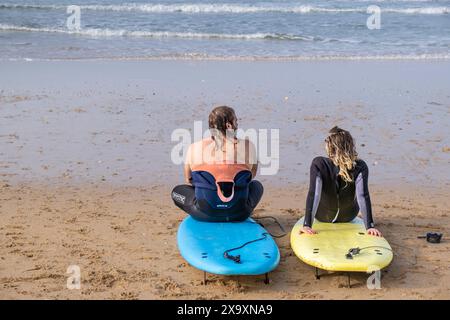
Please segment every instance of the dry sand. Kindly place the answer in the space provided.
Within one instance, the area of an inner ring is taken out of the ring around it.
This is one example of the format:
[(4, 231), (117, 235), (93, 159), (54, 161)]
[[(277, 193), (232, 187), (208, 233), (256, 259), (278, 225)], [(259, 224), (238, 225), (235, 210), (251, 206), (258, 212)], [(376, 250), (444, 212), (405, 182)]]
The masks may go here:
[[(104, 62), (0, 62), (0, 268), (0, 299), (65, 299), (179, 299), (221, 298), (244, 299), (450, 299), (450, 294), (450, 187), (450, 144), (448, 128), (450, 109), (449, 61), (421, 62), (302, 62), (292, 63), (258, 62)], [(322, 141), (327, 129), (336, 124), (350, 129), (357, 138), (359, 155), (369, 163), (371, 174), (370, 183), (375, 221), (396, 252), (394, 259), (382, 278), (382, 290), (368, 290), (365, 284), (367, 274), (354, 274), (352, 290), (345, 288), (346, 278), (336, 273), (315, 281), (312, 268), (301, 262), (290, 249), (288, 236), (277, 240), (281, 251), (281, 264), (271, 275), (270, 285), (264, 285), (262, 277), (211, 277), (208, 286), (202, 286), (202, 273), (188, 265), (179, 254), (176, 245), (177, 226), (185, 216), (170, 201), (170, 188), (182, 181), (181, 167), (170, 163), (170, 133), (176, 128), (192, 128), (192, 120), (204, 120), (211, 105), (225, 102), (237, 108), (242, 128), (280, 128), (280, 172), (275, 176), (260, 177), (265, 185), (265, 195), (254, 215), (275, 215), (288, 231), (303, 214), (309, 163), (314, 156), (323, 153)], [(81, 267), (81, 290), (68, 290), (66, 270), (70, 264)], [(416, 237), (430, 231), (444, 232), (444, 243), (430, 244)]]
[[(1, 187), (0, 260), (0, 298), (25, 299), (101, 299), (105, 298), (124, 299), (223, 299), (370, 299), (374, 298), (393, 299), (450, 299), (449, 240), (439, 244), (430, 244), (416, 237), (430, 231), (439, 231), (450, 235), (450, 215), (448, 194), (436, 191), (432, 195), (414, 190), (389, 190), (373, 187), (372, 192), (377, 225), (391, 244), (395, 252), (394, 260), (382, 277), (382, 290), (369, 290), (366, 286), (367, 274), (353, 274), (351, 289), (346, 288), (346, 276), (335, 274), (315, 280), (313, 269), (300, 261), (290, 249), (289, 236), (277, 240), (281, 251), (281, 264), (271, 275), (270, 285), (263, 284), (263, 277), (235, 277), (209, 276), (209, 285), (202, 285), (203, 274), (186, 263), (179, 254), (176, 245), (177, 226), (185, 216), (170, 203), (168, 189), (140, 188), (112, 188), (100, 185), (95, 188), (72, 187), (54, 188), (38, 186)], [(277, 188), (267, 188), (264, 199), (255, 215), (274, 215), (289, 230), (301, 215), (302, 209), (297, 206), (297, 199), (305, 199), (306, 189), (300, 189), (294, 192)], [(74, 264), (81, 267), (81, 290), (68, 290), (65, 285), (68, 277), (65, 273), (68, 266)]]

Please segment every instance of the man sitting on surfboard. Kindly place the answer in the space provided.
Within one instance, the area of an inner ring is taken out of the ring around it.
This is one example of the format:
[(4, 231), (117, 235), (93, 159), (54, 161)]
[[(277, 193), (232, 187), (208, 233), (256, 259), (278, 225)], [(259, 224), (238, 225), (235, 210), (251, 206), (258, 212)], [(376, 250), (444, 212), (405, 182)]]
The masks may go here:
[(306, 204), (306, 210), (303, 228), (302, 227), (301, 232), (311, 234), (317, 233), (311, 228), (315, 219), (321, 222), (339, 223), (340, 222), (350, 222), (361, 212), (368, 234), (376, 236), (381, 236), (381, 232), (375, 228), (372, 216), (371, 202), (368, 187), (368, 168), (366, 164), (363, 160), (357, 158), (357, 154), (352, 136), (349, 132), (336, 126), (329, 131), (329, 135), (325, 140), (325, 145), (328, 158), (324, 157), (316, 157), (312, 162), (310, 170), (310, 184)]
[(221, 106), (213, 109), (209, 116), (210, 137), (190, 145), (187, 152), (184, 173), (187, 184), (176, 186), (172, 192), (172, 199), (177, 206), (197, 220), (215, 222), (242, 221), (248, 218), (262, 197), (263, 187), (259, 181), (253, 180), (257, 171), (256, 153), (253, 144), (248, 140), (241, 140), (236, 137), (237, 123), (237, 118), (233, 109), (226, 106)]

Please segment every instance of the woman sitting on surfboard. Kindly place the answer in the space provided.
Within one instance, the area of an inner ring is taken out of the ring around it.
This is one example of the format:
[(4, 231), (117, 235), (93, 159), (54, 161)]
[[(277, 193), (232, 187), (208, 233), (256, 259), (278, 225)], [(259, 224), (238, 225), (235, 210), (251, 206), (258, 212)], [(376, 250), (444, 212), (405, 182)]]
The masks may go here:
[(177, 206), (197, 220), (214, 222), (241, 221), (248, 218), (262, 197), (263, 187), (259, 181), (253, 180), (257, 171), (256, 153), (253, 144), (248, 140), (241, 140), (236, 137), (237, 123), (237, 118), (233, 109), (226, 106), (221, 106), (213, 109), (209, 116), (209, 128), (212, 136), (190, 145), (187, 152), (184, 173), (187, 184), (176, 186), (172, 192), (172, 199)]
[(306, 210), (303, 228), (300, 232), (311, 234), (317, 233), (312, 229), (314, 218), (321, 222), (339, 223), (340, 222), (350, 222), (361, 212), (368, 234), (376, 236), (381, 236), (381, 232), (374, 228), (370, 197), (368, 187), (368, 168), (365, 162), (357, 157), (353, 138), (349, 132), (336, 126), (329, 131), (329, 135), (325, 140), (325, 145), (328, 158), (324, 157), (316, 157), (312, 162), (310, 170), (310, 184), (306, 204)]

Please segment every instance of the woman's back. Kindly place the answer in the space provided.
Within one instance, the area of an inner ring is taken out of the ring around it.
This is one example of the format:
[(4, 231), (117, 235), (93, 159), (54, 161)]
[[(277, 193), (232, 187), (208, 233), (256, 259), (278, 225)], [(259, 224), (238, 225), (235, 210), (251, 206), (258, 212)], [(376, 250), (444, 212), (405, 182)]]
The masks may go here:
[(359, 210), (356, 194), (356, 181), (366, 175), (367, 170), (367, 166), (363, 160), (359, 159), (355, 161), (355, 167), (348, 173), (353, 177), (352, 181), (344, 181), (339, 174), (339, 167), (335, 165), (331, 159), (324, 157), (316, 157), (312, 162), (310, 179), (314, 180), (313, 183), (316, 184), (316, 178), (320, 177), (322, 185), (321, 194), (321, 200), (316, 211), (321, 213), (317, 218), (325, 221), (346, 222), (351, 221), (358, 214)]
[(263, 195), (263, 188), (260, 182), (253, 180), (257, 170), (257, 161), (254, 145), (248, 140), (244, 140), (236, 138), (237, 118), (233, 109), (225, 106), (221, 106), (213, 109), (209, 116), (209, 126), (211, 137), (194, 143), (189, 146), (186, 156), (184, 173), (187, 184), (175, 187), (171, 194), (174, 203), (196, 219), (206, 221), (220, 221), (245, 220), (252, 212)]
[(315, 218), (321, 222), (350, 222), (361, 212), (367, 229), (372, 233), (376, 235), (380, 235), (379, 231), (373, 228), (374, 226), (372, 215), (371, 202), (368, 187), (368, 168), (365, 162), (358, 158), (353, 138), (349, 132), (338, 127), (334, 127), (330, 131), (328, 136), (325, 140), (325, 147), (328, 157), (317, 157), (312, 160), (310, 171), (310, 184), (306, 204), (306, 209), (304, 223), (304, 232), (315, 233), (311, 228)]
[(216, 141), (211, 138), (207, 138), (194, 143), (189, 146), (186, 157), (186, 163), (192, 171), (201, 170), (207, 168), (212, 169), (216, 166), (224, 166), (222, 165), (233, 166), (247, 170), (252, 170), (253, 166), (257, 163), (255, 149), (253, 144), (249, 140), (235, 139), (231, 141), (227, 140), (221, 145), (217, 146)]

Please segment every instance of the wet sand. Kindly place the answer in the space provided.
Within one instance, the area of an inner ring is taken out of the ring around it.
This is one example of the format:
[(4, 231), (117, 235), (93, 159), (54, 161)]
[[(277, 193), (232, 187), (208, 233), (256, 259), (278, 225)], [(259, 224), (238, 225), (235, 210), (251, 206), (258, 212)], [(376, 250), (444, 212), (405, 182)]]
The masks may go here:
[[(416, 237), (430, 231), (442, 232), (446, 238), (450, 231), (449, 203), (450, 159), (448, 131), (450, 108), (450, 61), (325, 61), (307, 62), (155, 61), (37, 62), (0, 62), (0, 196), (0, 298), (77, 299), (113, 298), (126, 299), (228, 298), (243, 299), (372, 299), (450, 299), (449, 241), (434, 245)], [(337, 124), (350, 130), (356, 138), (360, 155), (368, 163), (375, 221), (395, 251), (394, 261), (384, 274), (381, 290), (368, 290), (365, 285), (367, 275), (353, 275), (353, 289), (344, 288), (347, 279), (338, 273), (315, 281), (312, 269), (296, 258), (289, 246), (289, 236), (277, 240), (282, 256), (280, 265), (271, 275), (271, 283), (266, 286), (260, 277), (211, 277), (208, 287), (202, 285), (202, 273), (186, 264), (176, 249), (176, 229), (184, 215), (170, 202), (169, 193), (174, 184), (182, 182), (181, 167), (170, 163), (171, 133), (176, 128), (192, 129), (194, 120), (205, 120), (210, 107), (219, 104), (228, 104), (236, 108), (243, 128), (280, 128), (280, 169), (277, 175), (259, 177), (265, 185), (265, 195), (255, 215), (274, 215), (289, 229), (303, 214), (309, 163), (314, 156), (323, 154), (322, 140), (328, 129)], [(68, 290), (66, 268), (74, 264), (81, 267), (81, 290)]]

